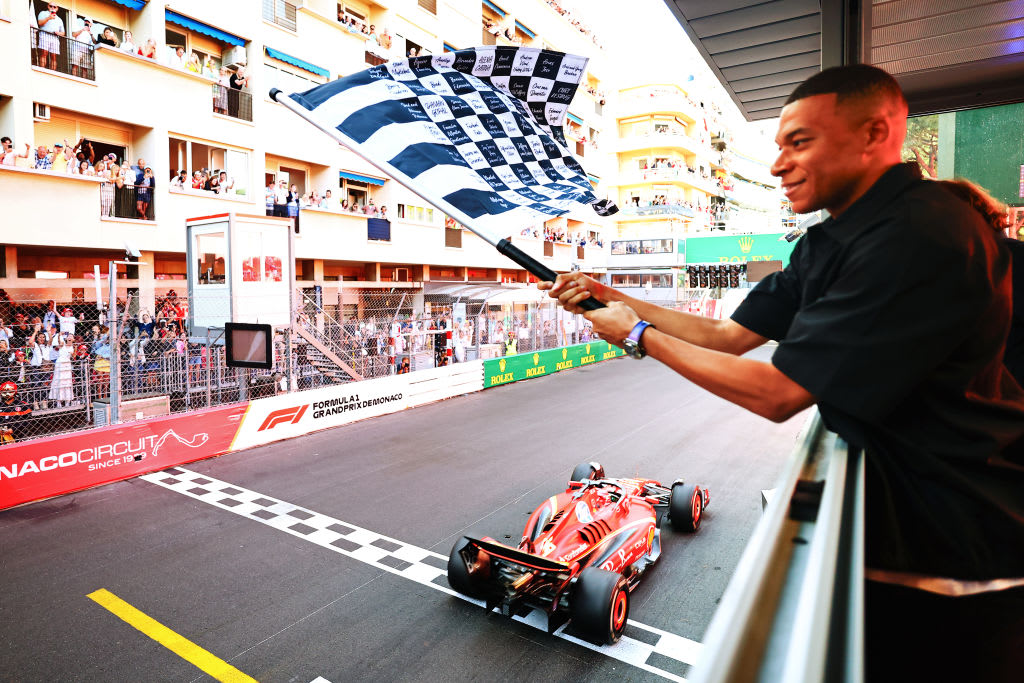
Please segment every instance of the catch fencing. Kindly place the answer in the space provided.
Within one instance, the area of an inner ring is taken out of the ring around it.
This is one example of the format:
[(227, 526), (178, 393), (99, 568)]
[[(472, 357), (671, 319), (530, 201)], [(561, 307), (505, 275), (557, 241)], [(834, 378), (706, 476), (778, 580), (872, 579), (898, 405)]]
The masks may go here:
[[(154, 308), (140, 307), (138, 291), (118, 284), (116, 317), (97, 309), (95, 301), (34, 299), (0, 302), (0, 381), (14, 381), (19, 387), (13, 404), (31, 411), (12, 420), (12, 438), (19, 441), (154, 416), (188, 412), (246, 400), (417, 371), (475, 360), (585, 343), (592, 339), (590, 323), (561, 309), (531, 288), (511, 292), (496, 286), (446, 286), (448, 290), (341, 288), (332, 304), (310, 289), (295, 291), (293, 325), (275, 329), (272, 369), (264, 372), (227, 367), (222, 331), (197, 332), (187, 329), (191, 302), (166, 285), (157, 287)], [(231, 319), (227, 301), (222, 315)]]

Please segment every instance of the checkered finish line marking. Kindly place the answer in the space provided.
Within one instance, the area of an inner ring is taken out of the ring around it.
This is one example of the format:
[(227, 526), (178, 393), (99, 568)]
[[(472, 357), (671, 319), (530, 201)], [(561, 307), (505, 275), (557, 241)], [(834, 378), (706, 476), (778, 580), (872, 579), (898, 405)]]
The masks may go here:
[[(446, 576), (447, 556), (436, 553), (248, 489), (182, 468), (178, 467), (144, 475), (140, 479), (274, 528), (364, 563), (483, 607), (484, 603), (456, 592), (448, 586)], [(629, 619), (624, 637), (615, 645), (595, 645), (565, 632), (565, 624), (555, 631), (554, 636), (674, 681), (685, 683), (685, 675), (698, 659), (702, 647), (700, 643)], [(546, 618), (535, 610), (523, 617), (512, 617), (517, 621), (547, 632)]]

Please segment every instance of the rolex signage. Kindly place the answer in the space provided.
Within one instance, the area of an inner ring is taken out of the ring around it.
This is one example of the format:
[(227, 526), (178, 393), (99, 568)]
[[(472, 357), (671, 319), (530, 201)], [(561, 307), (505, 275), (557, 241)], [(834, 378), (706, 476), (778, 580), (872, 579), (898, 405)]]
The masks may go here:
[(785, 234), (780, 232), (763, 234), (696, 237), (689, 237), (684, 240), (679, 240), (679, 253), (684, 254), (685, 264), (738, 263), (753, 261), (782, 261), (784, 266), (788, 264), (789, 257), (797, 243), (779, 239)]
[(537, 377), (625, 355), (622, 350), (601, 340), (589, 343), (516, 355), (484, 360), (484, 386), (487, 388), (521, 380)]

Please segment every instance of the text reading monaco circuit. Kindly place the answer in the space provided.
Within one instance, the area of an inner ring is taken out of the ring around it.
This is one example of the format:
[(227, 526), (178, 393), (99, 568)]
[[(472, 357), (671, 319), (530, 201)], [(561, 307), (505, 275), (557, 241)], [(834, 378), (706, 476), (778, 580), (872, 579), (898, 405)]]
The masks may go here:
[(660, 523), (666, 512), (674, 530), (696, 532), (709, 500), (708, 490), (675, 481), (669, 488), (652, 479), (607, 479), (600, 463), (582, 463), (576, 467), (566, 490), (545, 501), (531, 514), (518, 547), (507, 546), (487, 537), (480, 539), (462, 537), (453, 547), (448, 560), (448, 582), (457, 592), (486, 601), (489, 610), (499, 606), (505, 616), (523, 614), (534, 608), (547, 613), (549, 633), (571, 618), (570, 628), (579, 636), (597, 643), (615, 643), (622, 635), (628, 618), (629, 594), (636, 586), (644, 570), (658, 560), (661, 554)]

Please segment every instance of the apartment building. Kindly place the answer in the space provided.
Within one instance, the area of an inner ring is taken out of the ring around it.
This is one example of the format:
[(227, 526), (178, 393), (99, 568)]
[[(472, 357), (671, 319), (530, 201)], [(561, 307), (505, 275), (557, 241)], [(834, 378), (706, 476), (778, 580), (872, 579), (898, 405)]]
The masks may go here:
[[(361, 289), (388, 287), (422, 292), (438, 283), (526, 283), (530, 276), (431, 205), (268, 98), (271, 87), (297, 92), (391, 59), (489, 44), (544, 47), (591, 57), (588, 73), (570, 108), (567, 136), (601, 196), (606, 171), (598, 140), (615, 138), (614, 124), (606, 124), (604, 86), (605, 56), (591, 34), (572, 24), (545, 0), (397, 0), (224, 2), (121, 0), (0, 0), (0, 52), (5, 68), (0, 81), (0, 136), (10, 136), (17, 156), (29, 145), (28, 157), (0, 167), (0, 286), (15, 300), (94, 301), (94, 265), (124, 258), (126, 245), (141, 253), (138, 279), (119, 281), (119, 286), (137, 288), (143, 309), (171, 290), (187, 291), (184, 222), (189, 218), (232, 212), (263, 215), (267, 182), (285, 181), (302, 195), (332, 191), (328, 205), (303, 207), (296, 222), (295, 265), (300, 287), (320, 287), (325, 302), (354, 305)], [(602, 272), (606, 265), (608, 220), (595, 215), (592, 221), (555, 220), (511, 236), (516, 244), (557, 271)], [(36, 147), (89, 141), (97, 160), (108, 154), (153, 168), (154, 190), (113, 188), (96, 177), (32, 168)], [(170, 185), (173, 171), (223, 171), (230, 189), (220, 193)], [(58, 37), (39, 26), (50, 12), (60, 19), (66, 35)], [(249, 79), (240, 90), (217, 82), (223, 76)], [(111, 38), (118, 46), (90, 43), (83, 29), (96, 38)], [(369, 203), (387, 209), (386, 219), (365, 209)], [(544, 240), (544, 228), (567, 241)], [(122, 48), (128, 41), (153, 56)]]
[[(623, 88), (617, 93), (615, 117), (618, 136), (614, 148), (617, 171), (612, 191), (620, 207), (608, 262), (608, 283), (641, 299), (669, 303), (687, 300), (695, 289), (708, 289), (708, 285), (688, 281), (686, 265), (697, 263), (687, 256), (687, 241), (693, 245), (692, 255), (700, 254), (700, 264), (743, 261), (754, 241), (737, 242), (738, 251), (733, 255), (730, 240), (722, 241), (721, 236), (781, 231), (782, 196), (765, 160), (764, 145), (744, 134), (736, 135), (708, 93), (698, 90), (691, 81), (683, 84), (644, 84)], [(705, 248), (713, 243), (722, 245), (719, 252)]]

